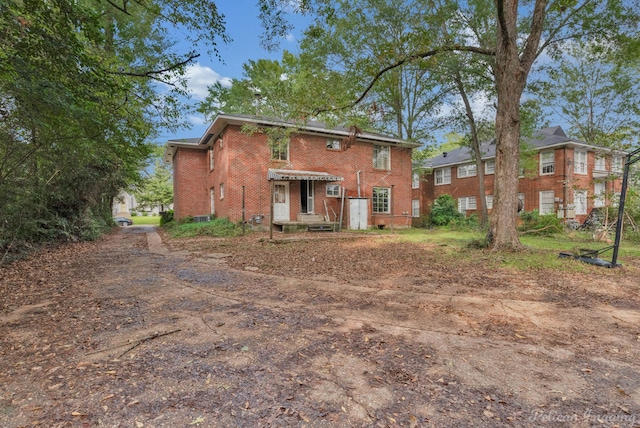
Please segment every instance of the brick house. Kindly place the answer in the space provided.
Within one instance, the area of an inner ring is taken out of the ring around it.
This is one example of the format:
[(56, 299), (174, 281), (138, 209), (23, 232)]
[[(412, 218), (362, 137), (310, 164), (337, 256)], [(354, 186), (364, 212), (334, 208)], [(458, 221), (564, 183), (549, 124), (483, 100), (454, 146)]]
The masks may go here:
[[(531, 138), (526, 140), (527, 152), (531, 153), (530, 157), (522, 162), (518, 196), (524, 211), (538, 210), (540, 214), (553, 214), (570, 221), (583, 223), (593, 208), (604, 207), (608, 201), (616, 202), (612, 195), (619, 194), (624, 161), (624, 153), (596, 147), (568, 137), (560, 126), (538, 130)], [(458, 211), (467, 214), (480, 214), (481, 206), (478, 199), (482, 196), (486, 198), (488, 213), (492, 212), (495, 160), (495, 142), (481, 144), (482, 160), (485, 177), (485, 195), (480, 195), (475, 161), (469, 148), (462, 147), (428, 160), (430, 171), (423, 176), (420, 182), (420, 190), (413, 196), (419, 198), (420, 212), (427, 213), (435, 199), (442, 194), (448, 194), (458, 201)]]
[[(409, 226), (411, 221), (411, 153), (418, 145), (380, 134), (360, 132), (355, 135), (348, 129), (330, 128), (319, 122), (308, 122), (302, 126), (289, 122), (244, 115), (220, 114), (213, 122), (201, 138), (168, 141), (164, 153), (165, 162), (173, 164), (174, 200), (174, 214), (176, 218), (211, 214), (234, 221), (241, 221), (243, 217), (243, 193), (245, 221), (254, 225), (269, 225), (273, 193), (273, 221), (280, 224), (299, 220), (313, 214), (324, 221), (339, 221), (341, 212), (344, 225), (352, 229), (390, 226), (392, 221), (396, 227)], [(283, 145), (275, 145), (269, 143), (269, 129), (290, 131)]]

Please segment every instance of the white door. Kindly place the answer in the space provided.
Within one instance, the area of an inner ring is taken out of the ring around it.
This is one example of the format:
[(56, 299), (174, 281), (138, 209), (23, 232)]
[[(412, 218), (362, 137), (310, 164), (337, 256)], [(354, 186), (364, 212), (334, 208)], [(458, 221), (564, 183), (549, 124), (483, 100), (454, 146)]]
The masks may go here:
[(350, 214), (349, 228), (357, 230), (360, 229), (368, 229), (368, 199), (364, 198), (350, 198), (349, 201), (349, 216)]
[(290, 219), (289, 182), (280, 182), (276, 181), (274, 184), (274, 221), (289, 221)]
[(596, 182), (594, 185), (594, 193), (595, 197), (594, 202), (594, 207), (604, 207), (605, 205), (605, 197), (606, 187), (604, 182)]

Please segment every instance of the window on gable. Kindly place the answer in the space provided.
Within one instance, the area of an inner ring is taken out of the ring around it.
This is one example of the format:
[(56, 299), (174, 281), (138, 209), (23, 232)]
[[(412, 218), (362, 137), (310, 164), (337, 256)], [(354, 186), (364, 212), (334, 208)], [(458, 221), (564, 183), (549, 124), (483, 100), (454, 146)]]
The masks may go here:
[(383, 170), (390, 170), (390, 146), (374, 145), (373, 148), (373, 168)]
[(495, 159), (492, 159), (485, 161), (485, 174), (494, 174), (495, 172)]
[(334, 139), (328, 138), (326, 141), (326, 148), (329, 150), (341, 150), (341, 141), (338, 139)]
[(413, 173), (412, 178), (412, 189), (418, 189), (420, 186), (420, 177), (419, 173)]
[(540, 152), (540, 175), (549, 175), (554, 173), (554, 159), (555, 155), (553, 151)]
[(463, 178), (476, 176), (476, 164), (468, 164), (464, 165), (461, 165), (457, 167), (457, 177), (459, 178)]
[(390, 213), (390, 188), (374, 187), (373, 190), (372, 205), (373, 203), (373, 213)]
[(446, 167), (448, 168), (444, 168), (436, 169), (434, 173), (435, 179), (435, 185), (451, 184), (451, 167)]
[(587, 152), (582, 150), (574, 150), (574, 174), (587, 174)]

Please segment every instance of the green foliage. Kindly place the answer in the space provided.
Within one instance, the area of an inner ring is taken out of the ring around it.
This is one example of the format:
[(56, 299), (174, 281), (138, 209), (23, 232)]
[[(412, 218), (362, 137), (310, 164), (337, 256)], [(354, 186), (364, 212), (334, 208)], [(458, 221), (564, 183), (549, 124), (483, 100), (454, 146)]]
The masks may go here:
[(546, 236), (551, 236), (563, 231), (563, 225), (561, 220), (555, 214), (545, 215), (540, 215), (537, 209), (530, 212), (521, 212), (522, 225), (518, 229), (519, 231), (525, 233)]
[(135, 192), (136, 201), (141, 208), (146, 208), (150, 209), (157, 208), (162, 211), (173, 202), (173, 189), (172, 176), (168, 166), (161, 159), (162, 153), (157, 149), (152, 157), (153, 167), (152, 172), (143, 177)]
[(174, 221), (174, 212), (173, 210), (169, 210), (161, 213), (160, 226), (163, 226), (173, 221)]
[(464, 215), (457, 210), (457, 203), (451, 195), (445, 194), (439, 196), (433, 203), (430, 216), (430, 223), (436, 226), (446, 226), (453, 222), (457, 222), (464, 221)]
[(170, 233), (172, 237), (177, 238), (193, 237), (198, 236), (221, 237), (230, 237), (239, 236), (242, 232), (242, 227), (225, 218), (216, 218), (208, 222), (184, 222), (185, 218), (178, 222), (174, 221), (167, 224), (165, 226)]

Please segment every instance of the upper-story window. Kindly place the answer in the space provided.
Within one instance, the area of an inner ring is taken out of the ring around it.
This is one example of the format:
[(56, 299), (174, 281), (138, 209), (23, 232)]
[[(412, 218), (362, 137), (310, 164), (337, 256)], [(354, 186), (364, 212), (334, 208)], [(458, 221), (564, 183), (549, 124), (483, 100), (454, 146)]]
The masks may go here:
[(277, 142), (272, 145), (271, 150), (271, 156), (273, 160), (279, 160), (284, 161), (288, 160), (289, 142)]
[(390, 170), (390, 146), (374, 145), (373, 148), (373, 168), (383, 170)]
[(412, 189), (418, 189), (420, 186), (420, 177), (419, 173), (413, 173), (412, 178)]
[(492, 159), (485, 161), (485, 174), (494, 174), (495, 172), (495, 159)]
[(545, 175), (554, 174), (554, 158), (555, 156), (554, 151), (546, 151), (540, 153), (540, 174)]
[(605, 157), (603, 156), (598, 155), (595, 159), (594, 170), (601, 171), (606, 171)]
[(583, 150), (574, 150), (574, 174), (587, 174), (587, 152)]
[(338, 139), (327, 138), (326, 143), (326, 148), (329, 150), (337, 150), (337, 151), (341, 150), (341, 141)]
[(451, 169), (452, 168), (448, 167), (445, 168), (436, 169), (434, 173), (435, 179), (435, 185), (451, 184)]
[(622, 173), (623, 171), (623, 158), (618, 156), (612, 158), (612, 172)]
[(214, 152), (213, 148), (211, 148), (208, 150), (209, 154), (209, 169), (212, 170), (214, 169)]
[(463, 178), (476, 176), (476, 164), (468, 164), (464, 165), (461, 165), (457, 167), (457, 177), (459, 178)]

